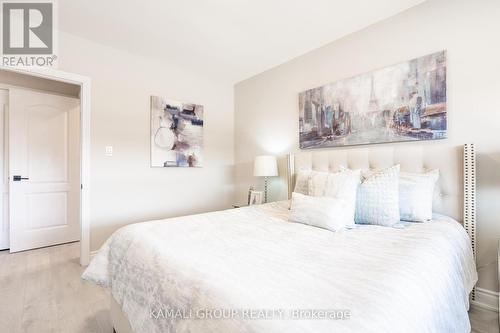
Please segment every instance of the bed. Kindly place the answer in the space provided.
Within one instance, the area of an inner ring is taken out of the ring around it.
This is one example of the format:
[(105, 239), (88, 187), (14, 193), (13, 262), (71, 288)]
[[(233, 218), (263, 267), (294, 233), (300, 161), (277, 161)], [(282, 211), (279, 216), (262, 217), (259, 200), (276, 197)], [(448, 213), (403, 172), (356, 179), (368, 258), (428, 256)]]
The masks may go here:
[(429, 332), (470, 332), (470, 326), (467, 313), (470, 294), (477, 280), (473, 248), (471, 242), (474, 224), (471, 147), (448, 147), (411, 145), (411, 150), (408, 146), (327, 151), (297, 154), (288, 158), (287, 177), (289, 188), (293, 188), (294, 176), (298, 169), (334, 170), (341, 165), (353, 168), (378, 168), (399, 163), (404, 170), (417, 171), (429, 168), (440, 168), (442, 176), (435, 198), (436, 213), (430, 223), (402, 223), (393, 228), (365, 225), (335, 232), (300, 224), (288, 222), (289, 201), (129, 225), (115, 232), (103, 246), (82, 277), (110, 289), (112, 321), (117, 333), (144, 332)]

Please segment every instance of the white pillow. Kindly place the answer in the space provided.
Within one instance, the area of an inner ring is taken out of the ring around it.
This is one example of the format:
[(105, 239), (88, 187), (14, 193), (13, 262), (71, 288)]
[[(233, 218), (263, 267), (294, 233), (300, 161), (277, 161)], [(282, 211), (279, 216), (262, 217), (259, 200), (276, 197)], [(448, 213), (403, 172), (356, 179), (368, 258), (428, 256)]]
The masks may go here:
[(336, 173), (330, 173), (330, 174), (327, 180), (327, 184), (324, 195), (333, 197), (342, 198), (346, 199), (351, 200), (355, 203), (358, 185), (360, 184), (360, 170), (347, 170)]
[(360, 182), (360, 170), (355, 171), (347, 169), (343, 169), (342, 171), (334, 173), (312, 171), (309, 180), (309, 195), (314, 196), (323, 196), (332, 197), (345, 200), (346, 204), (346, 208), (350, 217), (350, 224), (354, 224), (356, 201), (356, 194), (358, 186)]
[(349, 215), (346, 206), (347, 204), (345, 200), (331, 197), (316, 197), (304, 195), (300, 193), (293, 192), (292, 196), (290, 214), (289, 220), (293, 222), (300, 223), (335, 231), (339, 230), (351, 223)]
[(357, 191), (356, 214), (355, 221), (359, 224), (369, 224), (387, 226), (392, 226), (400, 222), (399, 203), (399, 174), (400, 166), (398, 165), (389, 168), (377, 171), (370, 171), (363, 174), (363, 179)]
[(308, 171), (302, 170), (297, 173), (296, 178), (294, 192), (295, 192), (307, 195), (309, 194), (309, 179), (312, 171)]
[(416, 222), (424, 222), (432, 219), (432, 210), (435, 185), (439, 178), (439, 170), (437, 169), (426, 173), (413, 173), (401, 172), (400, 175), (399, 191), (400, 213), (400, 219), (405, 221)]
[(308, 180), (308, 194), (312, 196), (324, 196), (324, 195), (326, 189), (329, 173), (327, 172), (311, 171)]

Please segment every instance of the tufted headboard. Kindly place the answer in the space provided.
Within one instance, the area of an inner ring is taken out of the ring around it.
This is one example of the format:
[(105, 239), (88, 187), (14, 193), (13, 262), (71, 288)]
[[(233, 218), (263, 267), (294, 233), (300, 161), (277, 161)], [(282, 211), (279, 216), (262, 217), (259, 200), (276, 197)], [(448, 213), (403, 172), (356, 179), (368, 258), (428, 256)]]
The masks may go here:
[(450, 216), (466, 225), (475, 211), (474, 207), (475, 201), (470, 199), (470, 195), (474, 195), (475, 175), (475, 169), (473, 151), (473, 145), (453, 146), (439, 144), (421, 145), (375, 146), (359, 148), (307, 151), (288, 156), (288, 195), (290, 199), (295, 183), (295, 173), (301, 170), (310, 170), (335, 172), (342, 166), (354, 169), (377, 169), (389, 167), (400, 163), (401, 171), (414, 172), (423, 172), (427, 170), (440, 169), (439, 183), (434, 196), (434, 211)]

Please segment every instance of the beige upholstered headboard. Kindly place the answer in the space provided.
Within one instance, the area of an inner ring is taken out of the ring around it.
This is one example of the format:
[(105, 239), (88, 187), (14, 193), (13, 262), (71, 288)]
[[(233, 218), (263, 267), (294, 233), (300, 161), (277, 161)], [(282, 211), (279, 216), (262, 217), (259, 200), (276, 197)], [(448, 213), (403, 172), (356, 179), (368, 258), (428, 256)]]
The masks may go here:
[(435, 192), (433, 210), (452, 217), (463, 224), (471, 239), (474, 255), (476, 251), (475, 232), (475, 161), (474, 144), (469, 144), (458, 146), (452, 146), (445, 144), (433, 144), (422, 145), (406, 144), (391, 146), (374, 146), (358, 148), (306, 151), (293, 155), (288, 155), (288, 195), (290, 199), (295, 183), (295, 174), (301, 170), (310, 170), (336, 172), (342, 166), (352, 169), (378, 169), (400, 164), (401, 171), (412, 172), (423, 172), (427, 170), (440, 169), (440, 175), (439, 184)]
[[(434, 211), (450, 216), (465, 224), (469, 221), (464, 220), (464, 214), (471, 214), (474, 207), (470, 199), (466, 194), (474, 194), (470, 185), (474, 182), (473, 153), (473, 145), (456, 146), (442, 145), (410, 145), (382, 146), (374, 146), (359, 148), (306, 151), (289, 156), (288, 163), (288, 193), (290, 198), (295, 182), (295, 174), (300, 170), (310, 170), (335, 172), (342, 166), (354, 169), (376, 169), (388, 167), (399, 163), (402, 171), (413, 172), (423, 172), (427, 170), (440, 169), (439, 185), (436, 191), (434, 199)], [(465, 203), (468, 207), (467, 211)]]

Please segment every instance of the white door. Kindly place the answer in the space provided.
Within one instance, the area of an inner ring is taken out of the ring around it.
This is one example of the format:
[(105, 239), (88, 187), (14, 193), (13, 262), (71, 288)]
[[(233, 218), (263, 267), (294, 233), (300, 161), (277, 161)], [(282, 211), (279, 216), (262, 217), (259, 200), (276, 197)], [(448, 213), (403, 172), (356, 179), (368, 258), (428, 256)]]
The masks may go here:
[(9, 175), (8, 164), (8, 90), (4, 89), (0, 89), (0, 177), (3, 177), (0, 181), (0, 250), (9, 249), (9, 227), (8, 204)]
[(20, 89), (10, 89), (9, 96), (9, 170), (10, 198), (9, 202), (10, 224), (10, 251), (14, 252), (79, 240), (80, 230), (79, 220), (80, 184), (80, 151), (79, 136), (80, 104), (78, 99)]

